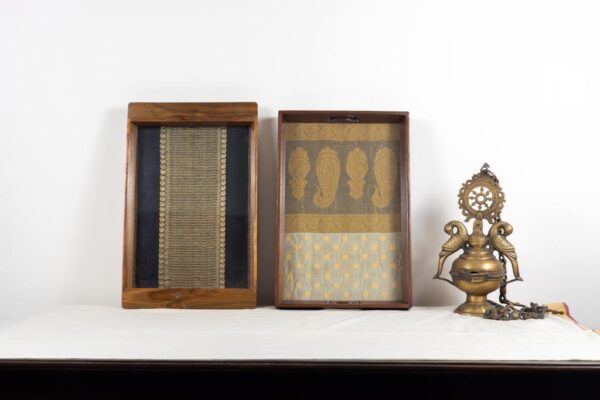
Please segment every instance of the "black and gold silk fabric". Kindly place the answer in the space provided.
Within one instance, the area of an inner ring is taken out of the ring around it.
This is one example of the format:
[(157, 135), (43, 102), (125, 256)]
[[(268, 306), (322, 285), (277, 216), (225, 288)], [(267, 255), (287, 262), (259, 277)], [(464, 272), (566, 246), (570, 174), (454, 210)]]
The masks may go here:
[(135, 280), (138, 287), (181, 288), (207, 288), (248, 287), (248, 263), (249, 135), (248, 127), (199, 127), (139, 126), (138, 131), (138, 149)]
[(371, 124), (349, 123), (287, 123), (284, 129), (286, 141), (285, 246), (282, 296), (284, 300), (327, 301), (390, 301), (400, 298), (400, 213), (399, 154), (400, 126), (396, 124), (378, 123)]

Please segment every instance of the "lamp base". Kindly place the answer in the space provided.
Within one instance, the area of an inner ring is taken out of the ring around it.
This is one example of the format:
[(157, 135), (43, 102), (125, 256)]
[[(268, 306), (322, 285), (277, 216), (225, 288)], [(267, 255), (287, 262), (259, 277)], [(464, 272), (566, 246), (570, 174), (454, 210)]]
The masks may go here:
[(494, 306), (487, 301), (487, 296), (483, 296), (467, 295), (467, 300), (462, 304), (456, 308), (454, 312), (462, 315), (482, 317), (487, 310), (494, 308)]

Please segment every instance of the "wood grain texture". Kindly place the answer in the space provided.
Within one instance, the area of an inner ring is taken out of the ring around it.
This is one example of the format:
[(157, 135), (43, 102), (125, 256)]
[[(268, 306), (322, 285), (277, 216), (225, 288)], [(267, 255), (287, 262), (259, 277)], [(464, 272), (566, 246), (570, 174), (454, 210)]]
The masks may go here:
[(123, 290), (127, 287), (133, 287), (134, 283), (135, 269), (135, 232), (136, 188), (137, 164), (137, 126), (128, 119), (127, 129), (126, 187), (125, 194), (126, 201), (125, 206), (124, 239), (123, 252)]
[(146, 308), (180, 308), (184, 309), (189, 308), (240, 309), (255, 308), (256, 304), (256, 289), (187, 289), (183, 288), (179, 289), (133, 288), (128, 288), (123, 290), (122, 304), (123, 308), (129, 309)]
[(128, 110), (129, 119), (137, 124), (158, 124), (183, 125), (187, 124), (202, 125), (226, 124), (231, 125), (247, 125), (257, 120), (257, 104), (252, 102), (244, 102), (242, 103), (130, 103)]
[[(275, 280), (275, 306), (279, 308), (310, 308), (409, 309), (412, 305), (412, 268), (410, 222), (409, 139), (409, 112), (363, 111), (280, 111), (278, 119), (278, 185), (276, 207), (276, 257)], [(378, 123), (397, 123), (401, 124), (399, 151), (399, 163), (401, 167), (399, 178), (401, 197), (401, 242), (402, 286), (404, 299), (400, 301), (355, 301), (351, 302), (335, 301), (283, 301), (281, 294), (281, 280), (284, 263), (285, 207), (285, 192), (286, 188), (285, 169), (285, 136), (283, 132), (284, 124), (289, 122), (310, 122), (333, 123), (337, 122)]]
[[(123, 261), (122, 302), (123, 308), (252, 308), (256, 306), (256, 290), (258, 265), (257, 246), (257, 215), (258, 127), (257, 104), (249, 102), (241, 103), (130, 103), (128, 107), (126, 180), (125, 203)], [(233, 125), (248, 126), (250, 137), (249, 162), (250, 168), (249, 209), (249, 287), (245, 289), (197, 289), (183, 288), (179, 289), (135, 288), (135, 251), (137, 151), (138, 125), (200, 126), (215, 125)]]

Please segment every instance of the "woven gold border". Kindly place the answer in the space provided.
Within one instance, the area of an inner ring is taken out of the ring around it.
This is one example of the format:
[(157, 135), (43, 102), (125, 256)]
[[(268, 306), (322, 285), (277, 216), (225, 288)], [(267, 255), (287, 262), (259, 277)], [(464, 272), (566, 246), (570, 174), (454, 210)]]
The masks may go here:
[(390, 214), (296, 214), (287, 214), (285, 220), (285, 233), (306, 232), (336, 233), (375, 232), (399, 232), (401, 229), (400, 213), (392, 213)]
[[(218, 190), (217, 225), (219, 242), (217, 250), (218, 264), (218, 288), (225, 288), (225, 267), (226, 251), (225, 242), (226, 220), (226, 185), (227, 181), (226, 177), (227, 143), (227, 129), (224, 127), (219, 127), (219, 142), (217, 160), (219, 164)], [(168, 173), (167, 168), (168, 160), (167, 143), (169, 135), (167, 135), (167, 127), (162, 126), (160, 133), (160, 186), (159, 209), (159, 242), (158, 259), (159, 287), (168, 287), (169, 283), (165, 272), (168, 268), (167, 255), (167, 225), (166, 221), (168, 214), (166, 211), (168, 192), (167, 194)]]
[(363, 123), (359, 124), (353, 123), (337, 123), (333, 124), (319, 123), (288, 123), (284, 126), (286, 141), (379, 141), (400, 140), (400, 124), (388, 123)]
[(219, 129), (219, 139), (218, 158), (220, 175), (219, 173), (219, 187), (218, 218), (219, 224), (218, 228), (219, 246), (218, 252), (219, 268), (219, 288), (225, 288), (225, 272), (226, 250), (225, 244), (226, 224), (226, 177), (227, 173), (226, 169), (227, 151), (227, 130), (224, 126)]
[(166, 149), (167, 145), (167, 136), (165, 127), (161, 127), (160, 132), (159, 148), (160, 156), (160, 181), (159, 188), (160, 192), (159, 197), (159, 234), (158, 265), (159, 287), (168, 287), (168, 281), (166, 278), (166, 271), (168, 267), (167, 263), (166, 244), (167, 237), (166, 232), (167, 226), (166, 222), (167, 212), (166, 214), (167, 193), (166, 189), (168, 176), (167, 175), (167, 153)]

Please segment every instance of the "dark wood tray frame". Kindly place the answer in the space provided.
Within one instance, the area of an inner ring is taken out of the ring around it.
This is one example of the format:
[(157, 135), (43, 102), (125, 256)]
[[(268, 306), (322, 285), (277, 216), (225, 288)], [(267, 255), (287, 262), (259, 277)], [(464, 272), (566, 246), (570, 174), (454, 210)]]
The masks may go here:
[[(127, 308), (254, 308), (256, 303), (257, 257), (257, 175), (258, 165), (257, 144), (258, 130), (257, 103), (245, 102), (243, 103), (130, 103), (128, 109), (127, 136), (127, 153), (124, 238), (122, 296), (122, 307)], [(233, 125), (249, 126), (250, 130), (250, 226), (249, 287), (236, 289), (232, 288), (199, 289), (183, 288), (136, 288), (134, 284), (135, 268), (135, 221), (136, 199), (137, 137), (137, 126), (142, 125), (162, 125), (164, 124), (180, 126)]]
[[(369, 111), (279, 111), (278, 124), (278, 184), (276, 214), (276, 233), (275, 302), (275, 306), (279, 308), (320, 308), (409, 309), (412, 305), (412, 267), (410, 221), (410, 178), (409, 145), (409, 112)], [(283, 134), (283, 125), (287, 122), (322, 122), (397, 123), (402, 125), (399, 154), (401, 169), (400, 173), (401, 201), (401, 266), (403, 270), (403, 291), (406, 301), (371, 301), (357, 302), (325, 301), (321, 302), (313, 301), (284, 301), (281, 297), (281, 271), (284, 262), (283, 258), (285, 209), (285, 138)]]

